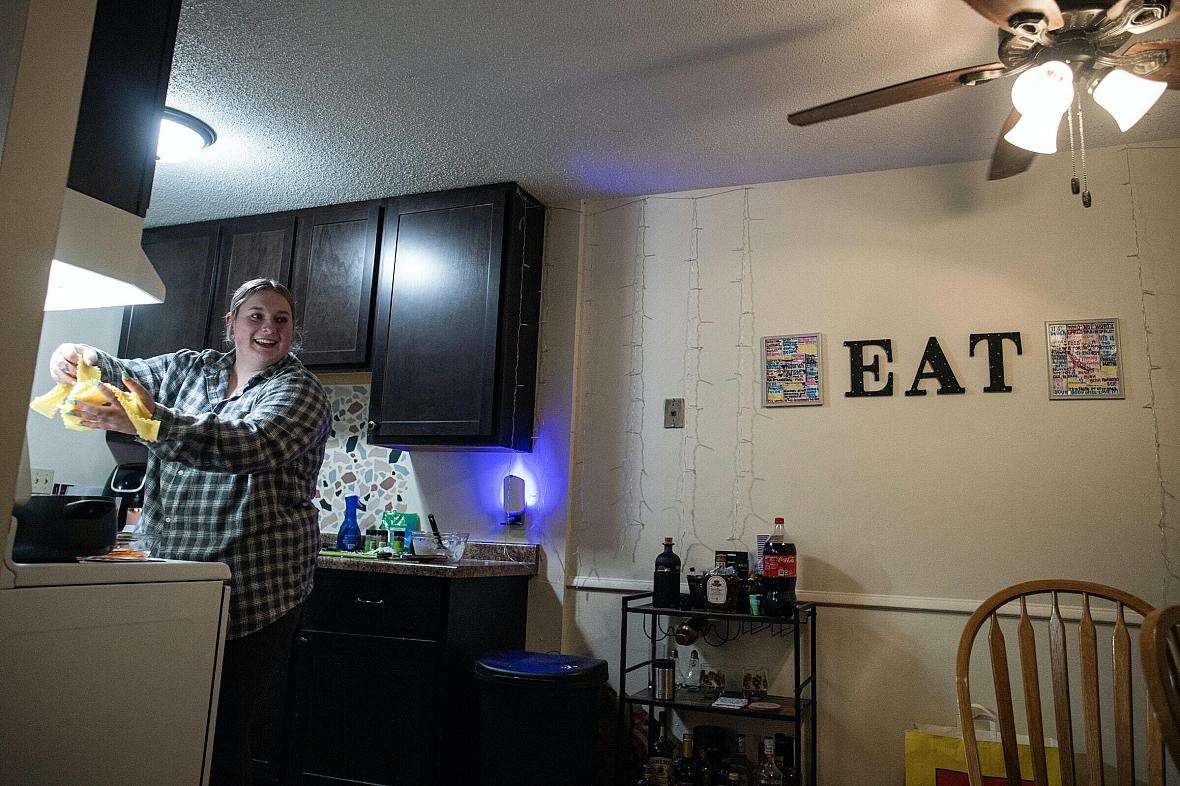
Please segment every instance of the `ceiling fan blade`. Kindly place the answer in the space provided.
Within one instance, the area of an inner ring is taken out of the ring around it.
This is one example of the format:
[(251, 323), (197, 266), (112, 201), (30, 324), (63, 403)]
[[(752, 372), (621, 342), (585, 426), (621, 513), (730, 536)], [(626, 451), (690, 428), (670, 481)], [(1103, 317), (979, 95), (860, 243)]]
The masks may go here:
[(1015, 15), (1023, 13), (1039, 14), (1045, 17), (1049, 30), (1057, 30), (1065, 24), (1059, 7), (1054, 0), (964, 0), (964, 2), (985, 18), (1000, 28), (1012, 31), (1008, 21)]
[(1003, 137), (1020, 119), (1020, 112), (1012, 110), (1002, 126), (992, 157), (987, 178), (989, 181), (1007, 178), (1022, 173), (1028, 169), (1037, 154), (1011, 144)]
[[(1130, 32), (1137, 34), (1145, 33), (1180, 19), (1180, 1), (1172, 0), (1169, 10), (1162, 18), (1150, 23), (1135, 26)], [(1132, 0), (1119, 0), (1106, 11), (1107, 18), (1116, 19), (1123, 13)], [(1152, 4), (1157, 5), (1161, 4), (1158, 0)]]
[(861, 113), (949, 91), (970, 84), (960, 79), (975, 72), (1004, 71), (1005, 67), (999, 62), (968, 67), (928, 76), (860, 94), (789, 114), (788, 121), (791, 125), (804, 126)]
[(1168, 52), (1167, 61), (1157, 70), (1149, 74), (1143, 75), (1145, 79), (1167, 82), (1169, 89), (1180, 89), (1180, 40), (1162, 40), (1149, 42), (1137, 43), (1128, 48), (1124, 55), (1133, 55), (1152, 50), (1164, 50)]

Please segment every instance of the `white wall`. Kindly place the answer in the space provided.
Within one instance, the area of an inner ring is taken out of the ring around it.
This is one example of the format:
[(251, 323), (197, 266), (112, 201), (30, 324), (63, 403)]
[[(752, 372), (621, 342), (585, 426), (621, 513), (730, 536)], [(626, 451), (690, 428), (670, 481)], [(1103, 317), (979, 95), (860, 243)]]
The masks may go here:
[[(664, 535), (674, 537), (686, 566), (707, 567), (716, 548), (754, 550), (754, 536), (781, 514), (800, 553), (803, 596), (850, 606), (820, 609), (820, 783), (901, 783), (903, 729), (915, 723), (954, 724), (953, 659), (965, 615), (881, 608), (968, 610), (995, 590), (1020, 580), (1058, 576), (1104, 581), (1158, 603), (1178, 600), (1176, 502), (1164, 492), (1180, 479), (1176, 453), (1180, 296), (1177, 183), (1180, 153), (1172, 146), (1088, 151), (1091, 210), (1069, 195), (1068, 157), (1043, 158), (1021, 177), (988, 184), (984, 161), (588, 204), (575, 433), (571, 583), (596, 590), (578, 592), (570, 643), (610, 661), (617, 681), (619, 595), (603, 590), (642, 586)], [(1048, 401), (1044, 331), (1046, 319), (1120, 318), (1125, 401)], [(824, 333), (826, 403), (821, 407), (761, 408), (759, 338), (808, 331)], [(894, 397), (849, 399), (848, 340), (892, 338)], [(966, 394), (946, 395), (906, 396), (929, 336), (938, 337)], [(967, 354), (969, 333), (1020, 331), (1024, 354), (1006, 350), (1009, 393), (983, 394), (988, 378), (986, 353)], [(786, 667), (789, 657), (763, 644), (743, 654), (732, 648), (706, 655), (724, 663), (753, 657)], [(662, 429), (662, 399), (685, 397), (689, 422), (684, 430)], [(788, 690), (781, 670), (774, 689)]]
[[(29, 410), (26, 430), (31, 467), (54, 469), (54, 482), (101, 488), (115, 465), (114, 460), (106, 445), (104, 433), (95, 431), (79, 432), (65, 429), (60, 418), (48, 419)], [(57, 312), (46, 312), (40, 337), (31, 396), (39, 395), (48, 391), (56, 384), (49, 373), (48, 362), (53, 350), (62, 343), (71, 342), (85, 343), (111, 353), (117, 352), (123, 308), (104, 308)]]

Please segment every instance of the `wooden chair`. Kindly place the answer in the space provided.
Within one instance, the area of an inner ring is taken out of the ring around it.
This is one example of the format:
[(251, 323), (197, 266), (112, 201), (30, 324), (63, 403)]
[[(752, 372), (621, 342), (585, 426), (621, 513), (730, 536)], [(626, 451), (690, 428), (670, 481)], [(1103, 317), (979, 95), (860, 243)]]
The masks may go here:
[[(1131, 686), (1132, 655), (1125, 608), (1145, 618), (1153, 609), (1145, 601), (1115, 588), (1091, 582), (1067, 580), (1041, 580), (1019, 583), (998, 592), (983, 602), (967, 622), (960, 639), (956, 664), (957, 701), (971, 786), (983, 786), (971, 706), (970, 671), (972, 649), (977, 632), (989, 619), (988, 645), (1006, 776), (1009, 786), (1021, 786), (1015, 719), (1005, 639), (999, 623), (999, 610), (1010, 602), (1020, 602), (1016, 636), (1034, 781), (1037, 786), (1047, 786), (1048, 780), (1034, 627), (1025, 598), (1044, 594), (1049, 613), (1047, 628), (1055, 726), (1059, 749), (1062, 786), (1076, 786), (1074, 747), (1066, 633), (1058, 597), (1062, 594), (1080, 595), (1081, 613), (1077, 631), (1086, 760), (1090, 786), (1105, 786), (1099, 708), (1098, 637), (1090, 606), (1091, 597), (1114, 601), (1114, 630), (1109, 652), (1113, 651), (1115, 753), (1118, 786), (1132, 786), (1135, 782), (1133, 705)], [(1159, 726), (1145, 700), (1142, 705), (1146, 716), (1148, 786), (1160, 786), (1164, 783), (1163, 758)]]
[(1180, 769), (1180, 604), (1157, 609), (1146, 616), (1140, 634), (1141, 660), (1150, 701), (1162, 729), (1164, 741), (1176, 766)]

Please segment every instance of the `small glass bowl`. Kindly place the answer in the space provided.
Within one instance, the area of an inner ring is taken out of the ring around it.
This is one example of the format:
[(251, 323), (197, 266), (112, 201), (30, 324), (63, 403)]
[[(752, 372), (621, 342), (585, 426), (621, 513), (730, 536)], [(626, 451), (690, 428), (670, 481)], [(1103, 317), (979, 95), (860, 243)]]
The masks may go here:
[(455, 563), (461, 560), (464, 553), (466, 545), (470, 536), (469, 533), (441, 533), (442, 542), (447, 554), (447, 563)]
[(437, 537), (430, 531), (412, 533), (413, 548), (416, 555), (424, 555), (433, 554), (444, 555), (447, 563), (456, 563), (462, 558), (470, 533), (440, 533)]

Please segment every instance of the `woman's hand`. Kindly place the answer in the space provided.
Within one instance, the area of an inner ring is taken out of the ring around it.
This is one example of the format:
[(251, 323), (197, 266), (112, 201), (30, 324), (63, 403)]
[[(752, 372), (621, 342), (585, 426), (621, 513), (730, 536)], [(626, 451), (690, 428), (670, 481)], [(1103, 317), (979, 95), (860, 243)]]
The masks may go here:
[[(111, 431), (135, 435), (137, 431), (126, 411), (111, 391), (104, 385), (99, 385), (98, 389), (107, 402), (101, 405), (95, 405), (76, 400), (72, 406), (72, 414), (79, 418), (80, 424), (89, 428)], [(150, 414), (154, 417), (156, 410), (156, 403), (149, 391), (129, 376), (124, 375), (123, 382), (129, 392), (137, 395)]]
[(97, 363), (98, 356), (93, 348), (83, 344), (65, 343), (56, 348), (51, 356), (50, 363), (50, 373), (54, 380), (60, 384), (74, 384), (77, 380), (77, 365), (80, 359), (84, 358), (87, 363), (93, 365)]

